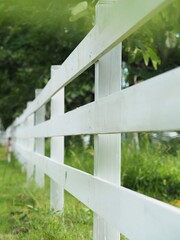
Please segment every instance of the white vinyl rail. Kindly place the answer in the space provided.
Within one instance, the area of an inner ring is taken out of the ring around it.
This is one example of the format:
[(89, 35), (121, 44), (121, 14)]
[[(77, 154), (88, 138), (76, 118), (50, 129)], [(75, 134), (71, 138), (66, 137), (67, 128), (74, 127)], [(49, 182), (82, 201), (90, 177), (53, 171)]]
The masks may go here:
[[(180, 240), (180, 210), (162, 202), (122, 187), (120, 183), (121, 132), (168, 131), (180, 130), (180, 67), (132, 87), (122, 90), (120, 88), (121, 70), (121, 42), (146, 22), (157, 12), (171, 2), (170, 0), (132, 0), (101, 0), (96, 7), (96, 23), (94, 27), (61, 66), (52, 66), (51, 79), (42, 91), (37, 91), (35, 100), (27, 104), (27, 107), (21, 116), (17, 118), (7, 131), (7, 135), (13, 135), (14, 150), (19, 159), (26, 167), (28, 180), (32, 178), (35, 169), (35, 178), (38, 185), (42, 187), (44, 183), (44, 173), (51, 178), (51, 207), (57, 210), (63, 211), (64, 193), (64, 188), (94, 211), (94, 240), (119, 240), (120, 232), (132, 240)], [(92, 134), (95, 141), (94, 176), (64, 164), (64, 136)], [(95, 64), (95, 101), (64, 114), (64, 87), (72, 81), (93, 64)], [(44, 156), (44, 141), (47, 137), (51, 138), (51, 157)], [(51, 100), (51, 116), (50, 120), (45, 121), (45, 104)]]

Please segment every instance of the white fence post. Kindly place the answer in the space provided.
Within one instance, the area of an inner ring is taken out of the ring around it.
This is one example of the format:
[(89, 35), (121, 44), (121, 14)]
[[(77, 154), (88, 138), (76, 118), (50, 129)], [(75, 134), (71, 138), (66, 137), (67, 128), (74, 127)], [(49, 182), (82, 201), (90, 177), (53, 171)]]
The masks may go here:
[[(103, 135), (96, 135), (94, 141), (95, 139), (95, 154), (94, 175), (113, 183), (119, 185), (120, 183), (120, 166), (121, 148), (121, 138), (120, 134), (105, 134)], [(121, 45), (118, 45), (103, 57), (96, 63), (95, 68), (95, 101), (102, 97), (109, 95), (114, 92), (120, 90), (121, 86), (121, 80), (120, 82), (121, 72)], [(119, 240), (120, 235), (118, 231), (114, 229), (105, 222), (101, 217), (94, 213), (94, 240)]]
[[(20, 125), (16, 125), (15, 128), (14, 135), (13, 146), (13, 150), (15, 153), (15, 155), (19, 162), (21, 163), (20, 159), (20, 155), (18, 147), (20, 142), (20, 140), (17, 136), (18, 133), (20, 129)], [(22, 166), (22, 172), (24, 170), (23, 167), (23, 163)]]
[[(24, 160), (24, 158), (20, 153), (20, 161), (22, 165), (22, 172), (25, 172), (27, 168), (27, 162), (25, 158)], [(18, 145), (20, 146), (18, 147), (22, 147), (25, 148), (26, 146), (26, 140), (24, 138), (20, 138), (19, 141)], [(24, 132), (26, 131), (25, 127), (27, 123), (27, 118), (19, 127), (20, 130)], [(28, 180), (28, 177), (27, 178)]]
[[(33, 164), (29, 161), (27, 161), (27, 181), (29, 181), (33, 179), (34, 175), (34, 168), (35, 168), (34, 164)], [(30, 138), (29, 138), (26, 140), (27, 144), (26, 149), (27, 147), (30, 151), (34, 152), (34, 142), (35, 142), (33, 137), (32, 137)], [(27, 122), (27, 127), (33, 127), (34, 125), (34, 114), (32, 114), (28, 117)], [(30, 102), (28, 102), (27, 107), (32, 103)]]
[[(36, 152), (40, 154), (44, 155), (45, 149), (45, 143), (44, 138), (35, 138), (35, 152)], [(35, 173), (35, 178), (36, 182), (39, 187), (43, 187), (44, 185), (44, 175), (43, 171), (38, 167), (40, 166), (36, 166)], [(45, 105), (42, 106), (42, 107), (35, 112), (35, 125), (36, 125), (44, 121), (45, 119)], [(40, 89), (36, 89), (35, 91), (35, 95), (36, 97), (40, 94), (42, 90)]]
[[(64, 190), (63, 186), (59, 183), (55, 182), (52, 178), (50, 181), (50, 208), (57, 212), (58, 211), (62, 212), (63, 211), (64, 203)], [(65, 137), (62, 136), (58, 137), (52, 137), (51, 140), (51, 159), (58, 162), (63, 163), (64, 163), (64, 138)], [(52, 97), (51, 102), (51, 118), (52, 120), (54, 116), (55, 117), (64, 113), (64, 87), (63, 89), (59, 91), (56, 95)], [(59, 64), (56, 66), (51, 66), (51, 77), (52, 77), (56, 70), (60, 68)]]

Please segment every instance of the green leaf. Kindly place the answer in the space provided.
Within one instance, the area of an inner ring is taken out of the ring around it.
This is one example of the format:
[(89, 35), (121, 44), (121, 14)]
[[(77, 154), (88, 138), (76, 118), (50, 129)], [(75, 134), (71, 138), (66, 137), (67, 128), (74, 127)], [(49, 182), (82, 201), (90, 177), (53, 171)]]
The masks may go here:
[(147, 52), (148, 51), (142, 51), (144, 61), (146, 66), (148, 66), (149, 62), (149, 56)]
[(148, 47), (147, 50), (148, 55), (149, 53), (149, 58), (150, 58), (152, 63), (155, 70), (157, 70), (157, 67), (159, 63), (160, 65), (161, 61), (154, 49)]
[(73, 15), (77, 15), (86, 10), (88, 6), (88, 5), (87, 1), (83, 1), (79, 3), (74, 7), (72, 8), (71, 13)]
[(86, 16), (87, 15), (88, 3), (87, 1), (83, 1), (79, 3), (76, 6), (71, 9), (71, 15), (69, 19), (70, 22), (72, 22), (76, 21), (81, 18)]

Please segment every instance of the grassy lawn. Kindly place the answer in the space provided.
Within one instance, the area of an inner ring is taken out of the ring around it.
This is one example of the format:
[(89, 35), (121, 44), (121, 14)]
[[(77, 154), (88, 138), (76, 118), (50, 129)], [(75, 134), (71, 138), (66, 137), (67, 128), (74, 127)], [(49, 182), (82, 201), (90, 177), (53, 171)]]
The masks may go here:
[(8, 164), (6, 160), (6, 151), (4, 148), (0, 147), (0, 230), (1, 236), (0, 239), (3, 239), (1, 235), (3, 234), (8, 234), (10, 233), (15, 222), (13, 217), (11, 214), (11, 210), (13, 209), (17, 196), (21, 194), (22, 190), (22, 183), (25, 182), (25, 175), (20, 173), (20, 166), (18, 166), (18, 163), (13, 160), (11, 164)]
[(68, 239), (70, 240), (77, 239), (83, 240), (88, 239), (92, 239), (92, 212), (85, 206), (65, 191), (65, 210), (63, 216), (59, 216), (50, 211), (49, 210), (49, 179), (46, 177), (46, 187), (42, 189), (37, 188), (34, 183), (27, 185), (26, 182), (26, 178), (25, 174), (21, 172), (21, 167), (14, 157), (9, 165), (6, 160), (6, 150), (0, 145), (0, 240), (12, 239), (33, 240)]
[(133, 190), (140, 192), (162, 201), (174, 204), (180, 206), (177, 204), (180, 199), (180, 151), (177, 144), (177, 150), (172, 151), (171, 148), (172, 145), (165, 144), (165, 145), (158, 143), (154, 144), (145, 138), (141, 145), (140, 150), (136, 150), (133, 145), (131, 141), (127, 140), (123, 142), (122, 149), (122, 185)]

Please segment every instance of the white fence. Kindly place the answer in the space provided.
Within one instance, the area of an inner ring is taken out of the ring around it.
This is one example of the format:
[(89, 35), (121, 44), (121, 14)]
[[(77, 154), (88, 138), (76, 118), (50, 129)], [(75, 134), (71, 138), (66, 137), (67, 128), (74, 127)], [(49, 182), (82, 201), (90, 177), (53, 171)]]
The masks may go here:
[[(64, 188), (94, 211), (94, 239), (118, 240), (120, 232), (132, 240), (180, 240), (180, 211), (174, 207), (120, 186), (120, 145), (121, 139), (120, 132), (131, 132), (180, 130), (180, 110), (179, 106), (180, 98), (180, 67), (125, 90), (120, 90), (121, 68), (121, 42), (148, 20), (155, 13), (172, 1), (166, 0), (153, 0), (149, 1), (139, 0), (127, 1), (119, 0), (99, 1), (96, 10), (96, 25), (91, 31), (61, 66), (53, 66), (50, 80), (46, 86), (41, 92), (37, 92), (35, 100), (27, 105), (26, 109), (20, 117), (16, 119), (12, 126), (7, 131), (12, 134), (15, 152), (22, 163), (26, 163), (28, 180), (32, 177), (35, 168), (35, 177), (38, 185), (43, 186), (45, 173), (51, 178), (51, 207), (62, 211)], [(64, 136), (83, 134), (93, 134), (95, 139), (95, 163), (94, 176), (63, 164), (64, 152)], [(64, 87), (94, 63), (95, 65), (95, 101), (72, 111), (64, 113)], [(44, 156), (44, 140), (47, 136), (51, 138), (51, 158)], [(50, 120), (45, 121), (45, 104), (51, 100), (51, 116)]]

